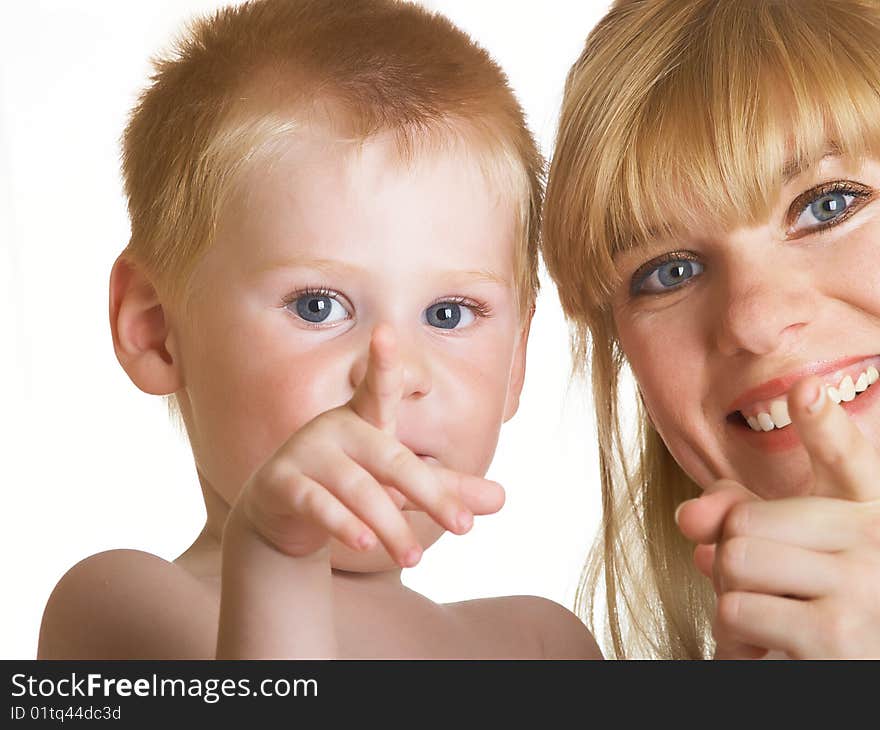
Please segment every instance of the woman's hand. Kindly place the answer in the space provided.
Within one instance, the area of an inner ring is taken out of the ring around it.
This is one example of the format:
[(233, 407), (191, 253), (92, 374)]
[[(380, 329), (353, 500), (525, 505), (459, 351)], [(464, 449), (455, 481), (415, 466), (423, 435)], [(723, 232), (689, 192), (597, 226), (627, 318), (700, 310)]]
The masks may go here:
[(694, 558), (699, 569), (712, 578), (718, 598), (714, 627), (717, 644), (716, 658), (756, 658), (775, 650), (797, 659), (880, 657), (880, 455), (841, 407), (829, 399), (819, 379), (812, 377), (795, 384), (788, 397), (790, 415), (811, 460), (814, 477), (812, 496), (762, 500), (734, 481), (722, 480), (708, 488), (702, 497), (681, 504), (676, 517), (683, 535), (698, 543)]

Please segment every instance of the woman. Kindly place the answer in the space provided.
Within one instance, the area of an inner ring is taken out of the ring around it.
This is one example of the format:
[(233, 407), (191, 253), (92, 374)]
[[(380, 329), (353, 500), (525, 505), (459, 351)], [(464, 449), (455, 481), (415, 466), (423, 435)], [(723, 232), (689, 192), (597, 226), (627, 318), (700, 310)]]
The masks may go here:
[[(569, 75), (546, 198), (544, 256), (573, 329), (577, 363), (590, 367), (599, 434), (604, 527), (585, 570), (578, 602), (592, 622), (599, 595), (603, 593), (614, 655), (677, 658), (764, 656), (768, 652), (796, 657), (880, 656), (880, 411), (877, 386), (880, 344), (880, 4), (865, 0), (618, 0), (592, 33)], [(629, 367), (637, 385), (637, 439), (628, 439), (623, 372)]]

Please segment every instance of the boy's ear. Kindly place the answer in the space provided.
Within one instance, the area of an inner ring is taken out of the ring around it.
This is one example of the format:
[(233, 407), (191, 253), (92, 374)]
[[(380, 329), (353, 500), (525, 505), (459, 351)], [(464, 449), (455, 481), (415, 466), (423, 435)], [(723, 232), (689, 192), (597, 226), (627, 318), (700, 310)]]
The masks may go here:
[(183, 386), (179, 361), (171, 354), (174, 350), (165, 310), (153, 285), (141, 267), (120, 254), (111, 270), (109, 312), (114, 348), (118, 360), (134, 384), (144, 392), (157, 395), (167, 395), (175, 392)]
[(514, 416), (518, 409), (525, 376), (527, 347), (531, 322), (536, 308), (533, 304), (523, 323), (513, 358), (503, 420), (506, 422)]

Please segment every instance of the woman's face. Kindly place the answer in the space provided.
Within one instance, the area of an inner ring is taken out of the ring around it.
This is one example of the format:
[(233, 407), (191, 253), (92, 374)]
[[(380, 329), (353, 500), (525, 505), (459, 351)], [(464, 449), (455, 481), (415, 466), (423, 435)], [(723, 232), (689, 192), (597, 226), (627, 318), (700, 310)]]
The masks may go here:
[(768, 219), (759, 225), (723, 232), (702, 229), (683, 239), (655, 241), (643, 248), (622, 253), (615, 260), (624, 278), (614, 297), (613, 313), (621, 345), (631, 365), (653, 423), (679, 465), (703, 488), (718, 478), (735, 478), (760, 496), (768, 498), (810, 493), (812, 478), (808, 458), (793, 426), (786, 424), (785, 394), (795, 381), (808, 374), (820, 375), (867, 438), (880, 448), (880, 385), (873, 386), (880, 363), (880, 159), (858, 162), (827, 155), (818, 166), (786, 181)]

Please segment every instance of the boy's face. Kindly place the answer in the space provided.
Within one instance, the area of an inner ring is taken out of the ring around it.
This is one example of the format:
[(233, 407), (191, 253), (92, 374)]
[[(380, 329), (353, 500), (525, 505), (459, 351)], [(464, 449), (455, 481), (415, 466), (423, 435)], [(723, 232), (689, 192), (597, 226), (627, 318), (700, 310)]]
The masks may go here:
[[(405, 392), (398, 409), (397, 438), (412, 451), (451, 469), (483, 476), (491, 461), (501, 424), (517, 410), (527, 331), (518, 313), (514, 283), (515, 211), (508, 195), (500, 195), (484, 177), (473, 154), (452, 150), (424, 155), (409, 166), (399, 162), (392, 141), (377, 137), (357, 151), (316, 135), (307, 141), (299, 140), (250, 165), (222, 210), (215, 242), (195, 270), (187, 315), (172, 314), (172, 336), (185, 387), (177, 394), (187, 420), (200, 479), (227, 503), (232, 503), (245, 481), (298, 429), (318, 414), (347, 402), (364, 374), (371, 331), (381, 321), (393, 326), (405, 374)], [(393, 566), (383, 548), (359, 555), (334, 542), (334, 567), (352, 570), (375, 570)], [(424, 512), (406, 514), (425, 548), (443, 532)]]

